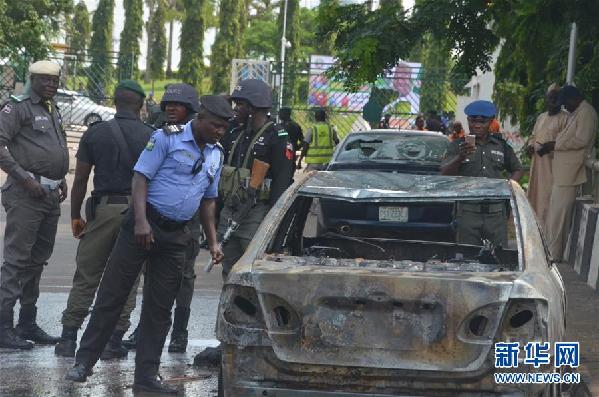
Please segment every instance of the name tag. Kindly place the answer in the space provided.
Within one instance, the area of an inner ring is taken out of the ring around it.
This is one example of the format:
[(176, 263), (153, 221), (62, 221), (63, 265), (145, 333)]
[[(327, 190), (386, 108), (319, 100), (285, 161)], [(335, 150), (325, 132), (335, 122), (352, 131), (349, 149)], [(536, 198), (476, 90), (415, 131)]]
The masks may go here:
[(34, 121), (49, 121), (49, 120), (48, 116), (42, 115), (37, 115), (34, 117)]
[(491, 153), (498, 156), (503, 157), (504, 157), (504, 153), (500, 151), (494, 150), (492, 150)]

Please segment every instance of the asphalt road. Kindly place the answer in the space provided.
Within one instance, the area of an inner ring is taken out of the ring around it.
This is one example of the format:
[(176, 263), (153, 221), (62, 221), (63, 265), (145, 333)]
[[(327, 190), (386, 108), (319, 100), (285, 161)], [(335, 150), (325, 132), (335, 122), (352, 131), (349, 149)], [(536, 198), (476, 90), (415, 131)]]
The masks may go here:
[[(0, 396), (14, 397), (55, 396), (132, 396), (133, 373), (135, 364), (135, 352), (130, 352), (127, 359), (104, 362), (99, 362), (94, 371), (94, 375), (84, 384), (74, 384), (63, 379), (66, 372), (73, 364), (73, 359), (55, 357), (52, 347), (37, 347), (32, 350), (25, 352), (0, 349)], [(216, 395), (217, 373), (214, 368), (197, 368), (190, 365), (193, 361), (193, 357), (206, 346), (214, 346), (217, 342), (214, 337), (214, 323), (222, 281), (218, 267), (208, 274), (202, 270), (209, 256), (203, 250), (196, 261), (196, 283), (189, 328), (190, 344), (185, 354), (172, 354), (164, 350), (162, 358), (161, 375), (170, 382), (179, 386), (182, 395), (204, 397)], [(68, 198), (62, 205), (62, 213), (59, 224), (54, 252), (43, 274), (40, 287), (41, 295), (38, 304), (38, 323), (50, 334), (59, 335), (61, 331), (60, 317), (65, 307), (75, 268), (75, 254), (77, 247), (77, 240), (72, 237), (70, 226), (70, 202)], [(141, 285), (138, 294), (138, 305), (132, 316), (132, 328), (138, 323), (141, 301)], [(2, 207), (0, 211), (0, 242), (3, 237), (5, 227), (6, 215)], [(0, 264), (3, 259), (3, 246), (0, 250)], [(5, 175), (0, 176), (0, 183), (4, 182)], [(70, 186), (72, 182), (72, 175), (68, 176)]]

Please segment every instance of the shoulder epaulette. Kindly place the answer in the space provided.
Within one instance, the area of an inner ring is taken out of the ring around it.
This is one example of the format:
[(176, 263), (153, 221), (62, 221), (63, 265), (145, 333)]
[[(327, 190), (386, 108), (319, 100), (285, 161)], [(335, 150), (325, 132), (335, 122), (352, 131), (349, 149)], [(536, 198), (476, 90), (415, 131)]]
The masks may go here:
[(181, 133), (184, 129), (184, 125), (164, 125), (162, 129), (166, 135), (170, 135), (177, 134)]
[(222, 145), (218, 142), (213, 145), (222, 152), (224, 152), (224, 149)]
[(25, 100), (30, 98), (31, 97), (27, 94), (23, 94), (19, 95), (12, 95), (10, 96), (10, 100), (15, 103), (19, 103)]

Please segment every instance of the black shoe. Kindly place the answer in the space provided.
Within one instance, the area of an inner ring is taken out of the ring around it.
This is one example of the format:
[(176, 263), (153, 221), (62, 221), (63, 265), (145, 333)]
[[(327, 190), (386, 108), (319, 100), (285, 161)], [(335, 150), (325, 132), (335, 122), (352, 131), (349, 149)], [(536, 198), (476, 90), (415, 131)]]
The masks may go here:
[(15, 349), (28, 350), (33, 348), (34, 344), (20, 337), (13, 327), (4, 327), (0, 329), (0, 348), (10, 348)]
[(63, 357), (75, 357), (75, 355), (77, 344), (76, 340), (61, 338), (55, 346), (55, 355)]
[(139, 331), (139, 325), (129, 336), (129, 338), (122, 341), (122, 345), (126, 348), (130, 350), (135, 350), (136, 348)]
[(206, 365), (219, 366), (221, 362), (222, 348), (220, 344), (218, 347), (209, 347), (205, 349), (194, 357), (194, 365), (199, 366)]
[(168, 352), (175, 353), (185, 353), (188, 342), (188, 334), (187, 330), (181, 331), (173, 331), (171, 334), (171, 338), (168, 349)]
[(87, 367), (83, 364), (78, 363), (68, 371), (64, 379), (76, 382), (86, 382), (88, 376), (91, 376), (93, 373), (92, 369)]
[(100, 360), (105, 360), (120, 359), (127, 358), (128, 354), (128, 349), (120, 343), (118, 345), (113, 343), (109, 342), (105, 347), (100, 357)]
[(61, 338), (51, 336), (41, 329), (38, 325), (34, 323), (34, 324), (21, 325), (17, 325), (16, 330), (17, 334), (23, 339), (29, 340), (42, 345), (55, 345)]
[(136, 392), (156, 393), (169, 394), (177, 394), (179, 393), (178, 389), (163, 382), (158, 378), (154, 378), (135, 380), (133, 387), (134, 394)]

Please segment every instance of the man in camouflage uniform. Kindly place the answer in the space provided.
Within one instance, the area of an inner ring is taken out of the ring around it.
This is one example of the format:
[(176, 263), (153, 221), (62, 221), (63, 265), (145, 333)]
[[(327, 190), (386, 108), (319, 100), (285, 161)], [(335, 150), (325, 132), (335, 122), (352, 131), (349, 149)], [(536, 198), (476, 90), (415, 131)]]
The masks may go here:
[[(52, 253), (60, 214), (60, 204), (67, 196), (67, 186), (65, 178), (69, 164), (69, 154), (61, 119), (53, 98), (56, 94), (59, 84), (60, 66), (51, 61), (38, 61), (29, 67), (31, 87), (30, 92), (18, 98), (13, 97), (0, 111), (0, 168), (9, 175), (2, 189), (2, 203), (6, 211), (6, 225), (4, 239), (4, 261), (0, 273), (0, 347), (30, 349), (33, 345), (29, 340), (39, 344), (55, 344), (59, 338), (50, 336), (36, 324), (37, 309), (36, 304), (39, 294), (39, 283), (43, 269)], [(18, 299), (21, 305), (18, 326), (13, 329), (13, 309)]]

